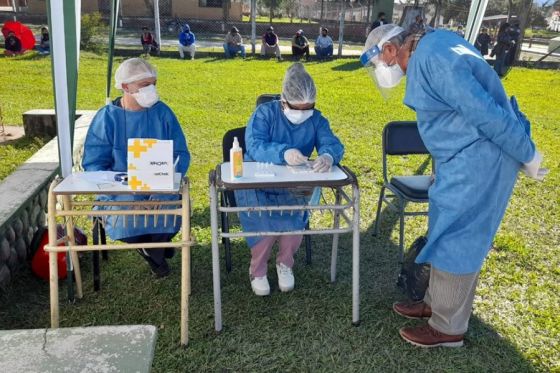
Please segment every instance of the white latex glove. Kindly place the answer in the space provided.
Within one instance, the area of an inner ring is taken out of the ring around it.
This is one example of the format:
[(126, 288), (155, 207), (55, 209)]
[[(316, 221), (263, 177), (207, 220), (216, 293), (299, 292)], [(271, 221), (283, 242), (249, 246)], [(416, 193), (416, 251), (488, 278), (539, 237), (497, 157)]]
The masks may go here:
[(312, 167), (314, 172), (329, 172), (333, 164), (333, 157), (328, 154), (323, 154), (316, 158), (313, 162)]
[(303, 155), (298, 149), (293, 148), (285, 151), (284, 156), (284, 158), (287, 164), (293, 166), (299, 165), (303, 164), (308, 161), (308, 158)]
[(542, 155), (537, 151), (535, 151), (535, 154), (532, 160), (528, 163), (526, 163), (522, 166), (521, 170), (529, 177), (537, 180), (542, 181), (546, 175), (550, 170), (543, 168), (539, 168), (543, 160)]

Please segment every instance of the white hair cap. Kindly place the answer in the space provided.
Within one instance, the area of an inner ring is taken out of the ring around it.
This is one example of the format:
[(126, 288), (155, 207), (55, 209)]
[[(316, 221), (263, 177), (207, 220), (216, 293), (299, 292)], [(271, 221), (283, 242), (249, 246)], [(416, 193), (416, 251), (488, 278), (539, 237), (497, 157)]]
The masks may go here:
[(149, 63), (143, 59), (139, 58), (132, 58), (124, 61), (120, 64), (115, 73), (115, 88), (121, 90), (123, 89), (122, 84), (127, 84), (149, 78), (157, 78), (157, 73), (153, 66)]
[(391, 39), (405, 31), (403, 28), (394, 24), (386, 24), (388, 25), (383, 25), (376, 28), (370, 32), (364, 46), (364, 52), (377, 45), (382, 50), (383, 45)]
[(316, 88), (312, 78), (301, 63), (295, 63), (289, 67), (285, 75), (282, 88), (282, 98), (290, 103), (297, 104), (315, 103), (316, 99)]

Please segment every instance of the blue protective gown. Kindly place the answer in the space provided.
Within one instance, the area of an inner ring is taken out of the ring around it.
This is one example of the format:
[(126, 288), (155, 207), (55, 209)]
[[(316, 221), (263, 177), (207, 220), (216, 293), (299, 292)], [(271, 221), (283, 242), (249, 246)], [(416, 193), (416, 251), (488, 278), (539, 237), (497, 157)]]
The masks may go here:
[(416, 111), (419, 131), (436, 164), (436, 178), (429, 191), (429, 225), (428, 242), (417, 258), (417, 263), (427, 262), (439, 270), (455, 274), (467, 274), (479, 271), (488, 252), (504, 214), (522, 163), (531, 161), (535, 153), (535, 147), (522, 120), (518, 119), (518, 113), (512, 106), (497, 75), (473, 46), (454, 33), (442, 30), (426, 34), (420, 41), (408, 64), (405, 104)]
[[(132, 138), (152, 138), (164, 140), (173, 140), (174, 160), (180, 157), (176, 172), (186, 173), (190, 162), (190, 156), (182, 129), (173, 112), (167, 105), (160, 101), (147, 109), (139, 111), (124, 110), (120, 105), (120, 98), (99, 110), (92, 121), (85, 141), (82, 165), (85, 171), (108, 171), (127, 172), (127, 139)], [(129, 216), (125, 227), (123, 216), (117, 217), (108, 217), (105, 225), (106, 231), (113, 240), (148, 234), (175, 233), (179, 230), (181, 222), (179, 216), (173, 225), (173, 216), (168, 216), (166, 226), (163, 216), (159, 216), (154, 223), (154, 215), (149, 215), (147, 223), (142, 216), (136, 216), (136, 227), (134, 227), (134, 218)], [(114, 201), (175, 200), (179, 196), (147, 195), (102, 195), (97, 198), (102, 201)], [(114, 206), (106, 209), (122, 209), (123, 207)]]
[[(295, 125), (290, 122), (283, 113), (280, 101), (272, 101), (259, 106), (250, 118), (245, 135), (246, 146), (245, 161), (269, 162), (280, 165), (285, 165), (284, 154), (286, 150), (293, 148), (300, 150), (302, 154), (309, 157), (316, 148), (318, 155), (327, 154), (333, 157), (334, 164), (338, 164), (342, 159), (344, 152), (344, 148), (340, 141), (332, 132), (328, 121), (318, 110), (314, 110), (313, 116), (301, 124)], [(281, 214), (276, 212), (271, 215), (254, 213), (250, 214), (241, 213), (240, 218), (243, 230), (247, 232), (264, 231), (271, 231), (278, 232), (304, 229), (308, 219), (308, 214), (294, 213), (292, 216), (289, 212)], [(240, 190), (235, 192), (237, 206), (301, 205), (308, 204), (311, 194), (296, 194), (283, 189), (260, 189), (258, 190)], [(247, 242), (251, 248), (263, 238), (255, 237), (248, 237)]]

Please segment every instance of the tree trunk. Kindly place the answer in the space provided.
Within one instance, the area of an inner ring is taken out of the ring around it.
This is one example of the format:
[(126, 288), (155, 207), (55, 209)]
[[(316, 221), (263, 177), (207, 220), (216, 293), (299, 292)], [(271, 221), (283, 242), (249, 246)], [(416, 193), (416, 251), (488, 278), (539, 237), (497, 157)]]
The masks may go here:
[(430, 25), (434, 28), (437, 28), (439, 24), (439, 20), (441, 4), (441, 1), (437, 1), (435, 5), (435, 12), (434, 17), (431, 23), (433, 23)]
[(510, 23), (511, 21), (512, 12), (513, 4), (513, 0), (508, 0), (508, 5), (507, 22)]
[(521, 51), (526, 27), (527, 27), (530, 16), (533, 0), (524, 0), (521, 4), (520, 10), (519, 14), (521, 15), (520, 20), (520, 31), (521, 29), (519, 40), (519, 45), (515, 56), (514, 63), (518, 61)]

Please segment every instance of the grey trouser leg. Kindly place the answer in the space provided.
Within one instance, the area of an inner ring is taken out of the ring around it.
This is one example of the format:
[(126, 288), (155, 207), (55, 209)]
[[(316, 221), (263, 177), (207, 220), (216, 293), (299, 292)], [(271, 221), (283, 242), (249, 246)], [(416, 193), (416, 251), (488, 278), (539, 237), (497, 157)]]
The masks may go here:
[(463, 334), (467, 331), (469, 319), (472, 311), (472, 306), (479, 275), (479, 272), (463, 275), (456, 275), (446, 272), (438, 270), (432, 266), (430, 274), (429, 286), (423, 301), (432, 307), (432, 315), (428, 322), (431, 327), (442, 333), (450, 335), (459, 335)]

